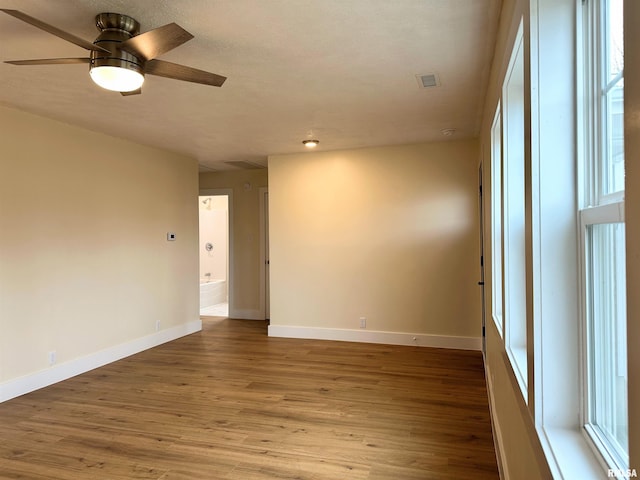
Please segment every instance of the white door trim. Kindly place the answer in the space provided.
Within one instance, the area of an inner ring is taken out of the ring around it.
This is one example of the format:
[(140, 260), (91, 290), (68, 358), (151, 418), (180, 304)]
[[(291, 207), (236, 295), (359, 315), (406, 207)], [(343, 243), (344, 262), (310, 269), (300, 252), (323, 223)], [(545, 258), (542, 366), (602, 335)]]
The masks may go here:
[(269, 300), (267, 290), (268, 286), (267, 279), (268, 272), (267, 263), (269, 260), (267, 249), (268, 241), (267, 219), (268, 211), (268, 202), (267, 197), (268, 191), (268, 187), (259, 187), (260, 230), (260, 311), (262, 316), (265, 320), (270, 317), (269, 306)]

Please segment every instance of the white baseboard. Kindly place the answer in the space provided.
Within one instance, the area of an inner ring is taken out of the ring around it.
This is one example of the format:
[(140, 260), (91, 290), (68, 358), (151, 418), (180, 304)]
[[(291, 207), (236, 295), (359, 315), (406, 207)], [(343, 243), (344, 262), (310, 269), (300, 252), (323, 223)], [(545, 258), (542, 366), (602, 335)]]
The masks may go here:
[(174, 327), (170, 328), (121, 344), (105, 349), (71, 361), (58, 364), (46, 369), (21, 377), (0, 384), (0, 403), (19, 396), (70, 378), (137, 353), (201, 330), (203, 324), (199, 319)]
[(397, 332), (375, 331), (363, 329), (342, 329), (313, 327), (291, 326), (270, 325), (268, 329), (269, 336), (275, 337), (328, 340), (397, 345), (402, 345), (469, 350), (481, 350), (481, 337), (461, 337)]
[(240, 309), (231, 309), (230, 307), (229, 314), (229, 318), (235, 319), (254, 320), (265, 320), (264, 314), (260, 310)]

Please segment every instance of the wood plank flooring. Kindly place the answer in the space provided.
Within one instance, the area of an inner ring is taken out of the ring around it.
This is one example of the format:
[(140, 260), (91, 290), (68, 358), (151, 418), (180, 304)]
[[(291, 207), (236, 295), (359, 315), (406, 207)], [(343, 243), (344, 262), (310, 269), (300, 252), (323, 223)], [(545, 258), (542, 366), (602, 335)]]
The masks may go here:
[(122, 479), (184, 480), (193, 479), (264, 480), (270, 479), (337, 480), (498, 479), (481, 354), (474, 352), (338, 342), (268, 338), (264, 322), (204, 319), (203, 331), (21, 397), (0, 404), (0, 478), (41, 480)]

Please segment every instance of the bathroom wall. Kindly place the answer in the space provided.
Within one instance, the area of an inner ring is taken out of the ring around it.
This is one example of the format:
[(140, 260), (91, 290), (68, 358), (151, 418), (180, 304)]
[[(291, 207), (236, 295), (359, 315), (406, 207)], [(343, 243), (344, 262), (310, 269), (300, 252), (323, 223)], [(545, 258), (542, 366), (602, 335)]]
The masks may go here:
[[(228, 196), (210, 196), (208, 197), (200, 197), (199, 208), (199, 223), (200, 227), (199, 240), (200, 268), (200, 279), (225, 280), (228, 278), (227, 266), (228, 248)], [(205, 248), (208, 242), (212, 245), (213, 249), (209, 251)], [(210, 273), (210, 276), (206, 277), (205, 273)]]

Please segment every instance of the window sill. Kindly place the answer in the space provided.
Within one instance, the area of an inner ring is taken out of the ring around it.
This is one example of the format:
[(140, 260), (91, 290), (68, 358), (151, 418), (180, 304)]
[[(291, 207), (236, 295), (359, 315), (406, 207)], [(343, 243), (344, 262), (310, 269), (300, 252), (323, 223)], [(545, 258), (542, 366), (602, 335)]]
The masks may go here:
[(599, 463), (596, 456), (582, 433), (578, 430), (567, 428), (547, 428), (539, 428), (539, 436), (549, 464), (555, 479), (561, 479), (572, 480), (578, 478), (582, 480), (600, 480), (607, 477), (607, 469)]

